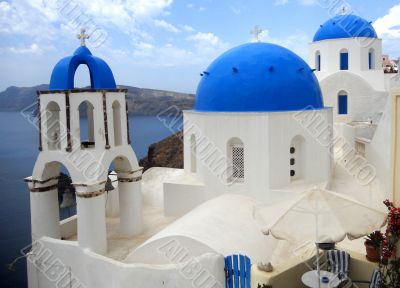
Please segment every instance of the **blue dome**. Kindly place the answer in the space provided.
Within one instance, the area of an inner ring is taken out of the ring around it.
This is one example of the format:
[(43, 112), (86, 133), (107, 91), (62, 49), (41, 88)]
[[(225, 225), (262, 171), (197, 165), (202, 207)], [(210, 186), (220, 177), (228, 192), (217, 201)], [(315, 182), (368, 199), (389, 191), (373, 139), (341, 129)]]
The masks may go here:
[(196, 97), (195, 110), (200, 111), (240, 112), (289, 111), (307, 109), (321, 109), (324, 105), (318, 81), (313, 72), (306, 62), (289, 50), (278, 45), (263, 43), (251, 43), (236, 47), (224, 53), (213, 62), (204, 73), (197, 89)]
[(67, 90), (74, 89), (74, 79), (75, 73), (79, 65), (84, 64), (88, 66), (91, 82), (91, 89), (115, 89), (116, 85), (113, 74), (106, 62), (99, 58), (94, 56), (86, 46), (81, 46), (75, 51), (73, 55), (62, 59), (56, 64), (52, 72), (49, 88), (49, 90)]
[(324, 23), (315, 34), (313, 41), (319, 41), (328, 39), (332, 39), (351, 38), (358, 37), (377, 38), (377, 34), (371, 23), (364, 19), (355, 15), (349, 14), (343, 15), (338, 15)]

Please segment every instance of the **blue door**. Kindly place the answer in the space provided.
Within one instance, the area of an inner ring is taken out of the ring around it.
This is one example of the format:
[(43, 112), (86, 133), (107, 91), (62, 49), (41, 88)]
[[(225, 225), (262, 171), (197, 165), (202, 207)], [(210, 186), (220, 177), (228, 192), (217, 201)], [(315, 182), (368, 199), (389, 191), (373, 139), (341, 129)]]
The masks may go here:
[(347, 99), (347, 95), (339, 95), (338, 98), (338, 114), (342, 114), (340, 115), (347, 114), (348, 112), (348, 106)]
[(349, 57), (348, 52), (341, 52), (340, 55), (340, 70), (348, 70), (348, 63)]
[(226, 288), (250, 288), (251, 267), (251, 263), (249, 257), (242, 255), (233, 255), (225, 257), (226, 286)]

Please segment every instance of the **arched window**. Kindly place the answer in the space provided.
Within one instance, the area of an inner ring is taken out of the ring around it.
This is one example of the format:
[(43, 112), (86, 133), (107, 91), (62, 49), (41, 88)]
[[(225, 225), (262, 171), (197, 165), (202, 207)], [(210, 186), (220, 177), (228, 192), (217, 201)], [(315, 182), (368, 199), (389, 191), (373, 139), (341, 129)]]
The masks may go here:
[(340, 70), (348, 70), (349, 68), (349, 54), (347, 49), (342, 49), (340, 52)]
[(368, 64), (369, 70), (375, 69), (375, 52), (373, 48), (372, 47), (369, 51), (368, 56)]
[(291, 181), (292, 181), (304, 178), (305, 172), (305, 163), (304, 159), (305, 159), (304, 143), (304, 139), (302, 136), (298, 135), (292, 139), (289, 150), (289, 159), (290, 173), (290, 177)]
[(60, 132), (61, 134), (60, 127), (60, 109), (59, 105), (55, 102), (49, 102), (46, 108), (46, 117), (47, 133), (46, 137), (47, 139), (48, 149), (51, 150), (57, 150), (61, 148), (60, 137)]
[(227, 156), (229, 160), (228, 164), (232, 166), (231, 167), (228, 180), (233, 181), (243, 181), (245, 176), (244, 165), (245, 165), (244, 160), (244, 147), (243, 143), (240, 139), (236, 138), (232, 138), (232, 139), (228, 141), (227, 150)]
[(95, 146), (94, 127), (94, 108), (92, 104), (88, 101), (85, 101), (80, 104), (78, 108), (79, 112), (79, 124), (80, 134), (81, 148), (92, 148)]
[(315, 68), (317, 71), (321, 71), (321, 56), (320, 51), (317, 51), (315, 55)]
[(122, 143), (122, 138), (121, 119), (121, 111), (120, 104), (117, 100), (115, 101), (114, 101), (112, 105), (113, 113), (113, 119), (114, 139), (114, 145), (117, 146), (121, 145)]
[(338, 114), (340, 115), (344, 115), (348, 114), (348, 97), (347, 92), (343, 91), (340, 91), (338, 94)]
[(190, 152), (191, 158), (190, 169), (191, 173), (196, 173), (197, 169), (197, 150), (196, 137), (193, 133), (190, 138)]

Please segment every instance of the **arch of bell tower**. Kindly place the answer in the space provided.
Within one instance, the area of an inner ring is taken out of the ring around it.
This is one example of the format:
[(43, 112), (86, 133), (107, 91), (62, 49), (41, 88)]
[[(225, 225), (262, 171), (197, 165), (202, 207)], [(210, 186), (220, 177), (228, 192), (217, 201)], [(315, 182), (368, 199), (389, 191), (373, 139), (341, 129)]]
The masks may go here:
[[(77, 238), (79, 246), (104, 255), (107, 251), (107, 243), (105, 201), (105, 188), (109, 174), (109, 168), (112, 162), (117, 172), (120, 204), (120, 228), (121, 234), (130, 236), (140, 234), (142, 230), (141, 169), (130, 143), (127, 103), (127, 89), (117, 89), (111, 70), (104, 61), (92, 55), (84, 44), (75, 51), (74, 55), (60, 60), (53, 70), (49, 91), (38, 91), (39, 154), (31, 177), (26, 178), (31, 196), (31, 218), (33, 239), (38, 239), (43, 236), (61, 239), (58, 204), (58, 191), (57, 187), (61, 164), (68, 170), (76, 191), (77, 207)], [(71, 76), (80, 64), (89, 64), (92, 87), (88, 89), (74, 89)], [(88, 129), (88, 139), (81, 139), (81, 129)], [(80, 110), (80, 105), (85, 102), (89, 108), (85, 111)], [(87, 121), (87, 127), (79, 122), (82, 121)]]

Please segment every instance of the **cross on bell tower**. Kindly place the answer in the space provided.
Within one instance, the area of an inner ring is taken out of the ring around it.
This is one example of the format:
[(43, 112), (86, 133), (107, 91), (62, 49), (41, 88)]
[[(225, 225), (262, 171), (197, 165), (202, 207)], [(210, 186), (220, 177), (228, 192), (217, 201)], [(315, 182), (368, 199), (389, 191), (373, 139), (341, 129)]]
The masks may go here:
[(256, 26), (249, 32), (253, 35), (256, 42), (260, 42), (260, 35), (261, 35), (263, 31), (259, 26)]
[(79, 34), (77, 34), (77, 38), (80, 40), (81, 46), (86, 46), (85, 40), (90, 38), (90, 35), (86, 34), (86, 29), (82, 28), (81, 29)]

